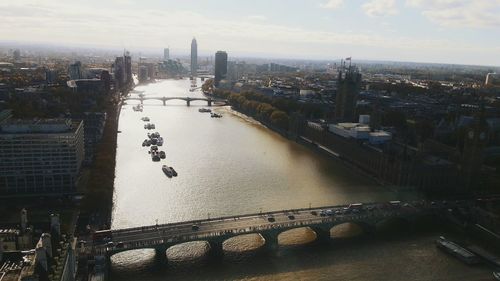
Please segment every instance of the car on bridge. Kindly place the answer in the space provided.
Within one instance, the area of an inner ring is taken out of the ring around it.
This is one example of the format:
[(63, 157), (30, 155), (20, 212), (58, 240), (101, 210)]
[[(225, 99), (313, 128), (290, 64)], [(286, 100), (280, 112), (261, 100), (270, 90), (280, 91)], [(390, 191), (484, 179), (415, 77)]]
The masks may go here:
[(195, 231), (199, 230), (199, 226), (197, 225), (192, 225), (191, 229)]

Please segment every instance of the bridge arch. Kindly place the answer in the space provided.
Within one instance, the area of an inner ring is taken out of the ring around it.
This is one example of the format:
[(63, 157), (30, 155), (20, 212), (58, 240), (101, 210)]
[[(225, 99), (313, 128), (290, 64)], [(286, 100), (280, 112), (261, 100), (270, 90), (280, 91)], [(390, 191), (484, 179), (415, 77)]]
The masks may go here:
[(107, 257), (111, 259), (112, 258), (118, 258), (123, 255), (128, 255), (136, 257), (145, 256), (145, 257), (154, 256), (154, 254), (158, 252), (158, 247), (150, 246), (143, 246), (145, 247), (137, 248), (126, 248), (116, 249), (116, 248), (107, 252)]
[(229, 254), (236, 253), (238, 254), (251, 253), (255, 252), (263, 248), (266, 244), (266, 239), (259, 233), (252, 233), (248, 234), (237, 235), (226, 239), (222, 242), (222, 251)]
[(192, 241), (175, 244), (165, 248), (165, 252), (167, 260), (171, 262), (179, 262), (194, 261), (206, 258), (209, 254), (212, 249), (210, 244), (208, 241), (199, 240), (195, 241)]
[(318, 233), (312, 228), (308, 226), (299, 227), (287, 229), (281, 232), (277, 235), (277, 239), (278, 245), (283, 246), (295, 246), (306, 245), (312, 243), (316, 241), (318, 237)]
[(330, 238), (335, 239), (352, 238), (360, 236), (372, 230), (372, 226), (368, 224), (363, 222), (351, 221), (352, 222), (347, 222), (336, 224), (331, 227), (328, 232), (330, 236)]

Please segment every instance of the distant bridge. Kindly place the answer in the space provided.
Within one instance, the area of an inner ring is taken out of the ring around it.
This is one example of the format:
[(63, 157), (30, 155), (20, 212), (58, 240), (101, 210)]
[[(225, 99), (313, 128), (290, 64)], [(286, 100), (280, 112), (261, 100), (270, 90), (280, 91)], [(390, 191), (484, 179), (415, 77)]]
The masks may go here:
[(188, 107), (191, 103), (193, 101), (206, 101), (208, 106), (212, 106), (212, 104), (223, 105), (227, 105), (228, 101), (227, 100), (217, 99), (213, 99), (209, 97), (207, 98), (203, 98), (181, 97), (148, 97), (140, 95), (137, 97), (127, 97), (126, 100), (139, 100), (142, 105), (145, 100), (157, 100), (162, 101), (164, 106), (165, 106), (167, 101), (174, 100), (182, 100), (186, 101)]
[(170, 247), (175, 245), (193, 241), (205, 241), (209, 243), (212, 253), (223, 253), (222, 243), (229, 238), (245, 234), (260, 234), (265, 240), (265, 247), (274, 248), (278, 247), (278, 235), (288, 230), (305, 227), (311, 228), (317, 234), (317, 240), (330, 239), (330, 230), (336, 226), (347, 223), (354, 223), (360, 226), (366, 231), (374, 230), (377, 224), (383, 221), (398, 219), (410, 222), (421, 215), (432, 214), (444, 208), (449, 208), (450, 204), (443, 206), (436, 206), (435, 204), (421, 203), (417, 205), (403, 204), (396, 206), (388, 204), (366, 204), (361, 208), (354, 208), (347, 206), (334, 206), (318, 208), (262, 213), (239, 216), (218, 218), (139, 227), (113, 230), (108, 231), (114, 245), (102, 243), (93, 245), (93, 255), (110, 256), (117, 253), (136, 249), (151, 248), (156, 250), (158, 254), (165, 256), (165, 251)]

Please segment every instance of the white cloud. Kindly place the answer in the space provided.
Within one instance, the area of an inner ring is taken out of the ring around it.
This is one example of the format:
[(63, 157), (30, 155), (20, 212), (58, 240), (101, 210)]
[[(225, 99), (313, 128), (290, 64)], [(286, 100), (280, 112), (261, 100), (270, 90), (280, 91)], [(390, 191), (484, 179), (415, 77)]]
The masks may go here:
[(370, 1), (362, 5), (362, 7), (365, 13), (370, 16), (375, 17), (385, 16), (398, 14), (398, 10), (396, 6), (396, 1), (394, 0), (370, 0)]
[(327, 0), (326, 2), (320, 5), (323, 8), (330, 9), (334, 10), (339, 8), (344, 4), (344, 0)]
[[(189, 42), (194, 34), (200, 42), (204, 41), (204, 50), (216, 50), (223, 46), (228, 50), (235, 50), (247, 52), (267, 52), (272, 51), (280, 53), (285, 49), (299, 53), (308, 48), (326, 48), (330, 46), (347, 45), (370, 47), (390, 46), (392, 48), (410, 49), (415, 48), (441, 48), (454, 45), (443, 40), (422, 40), (411, 38), (390, 38), (371, 33), (320, 31), (274, 24), (248, 19), (234, 22), (187, 11), (142, 10), (130, 18), (131, 10), (98, 10), (83, 6), (69, 8), (60, 5), (58, 10), (48, 3), (44, 5), (25, 5), (17, 7), (12, 6), (6, 7), (0, 4), (0, 15), (2, 19), (0, 30), (1, 37), (16, 40), (51, 41), (61, 43), (93, 43), (110, 46), (161, 47), (168, 41), (175, 48), (183, 48), (185, 42)], [(23, 13), (12, 13), (13, 9), (25, 12)], [(52, 20), (46, 20), (48, 16)]]
[(267, 17), (266, 17), (262, 15), (251, 15), (247, 17), (248, 20), (259, 21), (263, 21), (267, 20)]
[(500, 0), (407, 0), (407, 4), (408, 6), (417, 8), (422, 10), (423, 15), (433, 22), (446, 27), (468, 27), (475, 28), (496, 27), (500, 27)]

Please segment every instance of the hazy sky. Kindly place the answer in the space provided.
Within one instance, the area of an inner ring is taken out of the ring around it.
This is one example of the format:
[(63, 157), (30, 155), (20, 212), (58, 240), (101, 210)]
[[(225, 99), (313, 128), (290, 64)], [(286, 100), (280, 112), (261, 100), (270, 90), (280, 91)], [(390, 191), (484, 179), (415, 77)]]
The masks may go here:
[(361, 59), (500, 65), (500, 0), (245, 0), (78, 0), (0, 0), (0, 40), (127, 48), (134, 49), (171, 47), (173, 54), (188, 54), (192, 37), (197, 37), (200, 54), (208, 54), (220, 49), (228, 51), (230, 56), (258, 56), (287, 58), (328, 59), (352, 56)]

